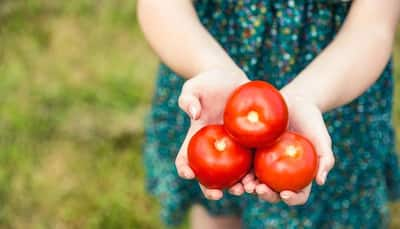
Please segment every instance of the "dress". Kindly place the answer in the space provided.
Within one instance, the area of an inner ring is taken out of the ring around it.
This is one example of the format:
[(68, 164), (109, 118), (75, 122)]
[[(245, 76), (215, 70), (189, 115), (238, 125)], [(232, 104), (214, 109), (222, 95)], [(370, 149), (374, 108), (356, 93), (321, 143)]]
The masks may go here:
[[(196, 181), (185, 181), (178, 177), (174, 164), (175, 158), (188, 127), (189, 119), (178, 107), (177, 100), (184, 80), (175, 74), (166, 65), (160, 64), (151, 111), (147, 119), (146, 138), (144, 146), (144, 157), (147, 174), (147, 187), (159, 200), (162, 206), (161, 215), (168, 225), (180, 224), (187, 210), (194, 202), (201, 203), (211, 214), (219, 215), (241, 214), (244, 228), (361, 228), (385, 228), (389, 221), (388, 200), (400, 197), (400, 174), (394, 145), (395, 141), (392, 120), (393, 78), (390, 61), (378, 81), (361, 96), (350, 104), (323, 115), (332, 138), (336, 162), (334, 169), (329, 174), (326, 185), (319, 187), (315, 184), (306, 206), (289, 207), (282, 203), (270, 204), (248, 194), (241, 197), (235, 197), (228, 194), (220, 201), (207, 201), (201, 194)], [(348, 13), (351, 2), (324, 0), (305, 0), (301, 1), (287, 0), (199, 0), (194, 3), (201, 21), (235, 61), (246, 73), (250, 79), (266, 80), (280, 89), (302, 70), (334, 37)]]

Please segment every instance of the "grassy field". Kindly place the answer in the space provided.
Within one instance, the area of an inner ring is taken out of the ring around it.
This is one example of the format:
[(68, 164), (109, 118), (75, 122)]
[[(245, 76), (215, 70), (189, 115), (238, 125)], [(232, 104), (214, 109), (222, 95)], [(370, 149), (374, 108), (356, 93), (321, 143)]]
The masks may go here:
[[(0, 4), (0, 228), (162, 228), (158, 216), (158, 204), (146, 194), (144, 189), (142, 157), (140, 148), (143, 140), (143, 118), (149, 107), (157, 61), (144, 41), (136, 23), (135, 12), (135, 1), (129, 0), (101, 1), (82, 0), (69, 1), (33, 0), (2, 0)], [(400, 227), (400, 207), (393, 206), (393, 227)], [(398, 79), (400, 75), (400, 40), (398, 39), (396, 57), (397, 65), (396, 74)], [(398, 98), (395, 113), (396, 122), (399, 123), (400, 108)], [(397, 95), (400, 91), (400, 83), (396, 83)]]

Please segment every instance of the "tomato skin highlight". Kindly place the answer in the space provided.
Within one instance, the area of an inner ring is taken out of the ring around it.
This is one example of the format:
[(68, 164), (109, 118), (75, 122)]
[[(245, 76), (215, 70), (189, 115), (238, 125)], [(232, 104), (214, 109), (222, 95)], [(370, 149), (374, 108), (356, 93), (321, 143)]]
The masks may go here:
[(249, 171), (251, 169), (253, 154), (250, 149), (245, 148), (231, 139), (222, 125), (210, 125), (204, 127), (194, 134), (189, 143), (188, 148), (188, 157), (189, 165), (195, 174), (198, 181), (207, 188), (216, 189), (223, 189), (228, 188), (240, 181)]
[(312, 143), (304, 137), (293, 132), (287, 131), (272, 145), (258, 149), (257, 148), (254, 160), (254, 172), (259, 181), (265, 184), (273, 190), (279, 192), (286, 190), (297, 192), (306, 187), (315, 178), (318, 166), (318, 157)]
[(282, 96), (278, 90), (268, 83), (261, 81), (252, 81), (238, 87), (231, 95), (228, 100), (224, 112), (224, 126), (233, 139), (245, 146), (253, 148), (265, 146), (273, 142), (286, 130), (288, 123), (288, 108)]

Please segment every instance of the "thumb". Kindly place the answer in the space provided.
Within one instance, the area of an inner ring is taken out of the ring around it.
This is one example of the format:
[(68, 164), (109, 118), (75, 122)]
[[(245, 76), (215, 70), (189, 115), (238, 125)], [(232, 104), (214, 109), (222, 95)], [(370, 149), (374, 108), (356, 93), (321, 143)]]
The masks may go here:
[(191, 119), (195, 120), (199, 119), (201, 110), (201, 105), (200, 101), (199, 96), (191, 86), (190, 88), (190, 81), (187, 81), (184, 85), (182, 89), (181, 95), (179, 97), (178, 101), (179, 107), (189, 115)]

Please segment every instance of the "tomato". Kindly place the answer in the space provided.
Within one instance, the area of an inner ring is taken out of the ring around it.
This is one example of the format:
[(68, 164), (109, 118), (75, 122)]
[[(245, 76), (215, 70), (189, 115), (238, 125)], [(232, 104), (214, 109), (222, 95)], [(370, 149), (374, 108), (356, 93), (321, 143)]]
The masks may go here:
[(311, 183), (317, 173), (318, 159), (316, 152), (311, 142), (301, 135), (291, 132), (285, 132), (273, 145), (257, 149), (254, 160), (254, 172), (259, 181), (265, 184), (275, 191), (280, 192), (286, 190), (297, 192), (304, 188)]
[(189, 165), (194, 172), (199, 182), (208, 188), (217, 189), (223, 189), (231, 186), (240, 181), (240, 179), (248, 173), (251, 167), (253, 156), (251, 150), (244, 147), (232, 140), (226, 132), (222, 125), (210, 125), (204, 127), (197, 132), (191, 139), (188, 146), (188, 159)]
[(247, 147), (261, 147), (271, 143), (275, 140), (286, 130), (288, 122), (288, 110), (285, 102), (279, 91), (269, 84), (262, 81), (252, 81), (237, 88), (228, 99), (224, 112), (224, 126), (234, 140)]

